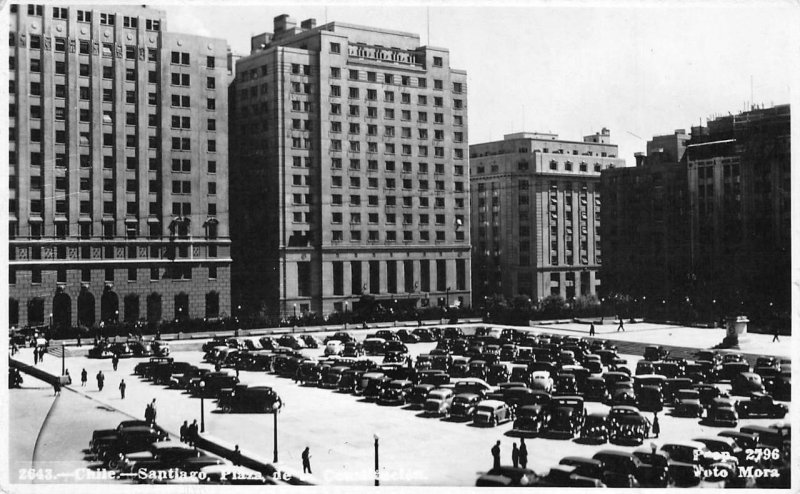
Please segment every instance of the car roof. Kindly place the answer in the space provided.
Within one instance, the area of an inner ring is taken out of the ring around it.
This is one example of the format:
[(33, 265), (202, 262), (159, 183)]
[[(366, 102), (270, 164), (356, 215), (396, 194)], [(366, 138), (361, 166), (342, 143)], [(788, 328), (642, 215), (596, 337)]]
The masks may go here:
[(593, 455), (593, 459), (599, 456), (605, 456), (624, 457), (628, 457), (632, 456), (632, 452), (617, 450), (606, 449), (598, 452)]
[(559, 464), (564, 464), (565, 462), (569, 462), (589, 464), (593, 464), (598, 466), (602, 466), (602, 462), (593, 458), (577, 456), (567, 456), (562, 458)]
[(478, 406), (490, 406), (494, 408), (495, 408), (499, 406), (505, 406), (506, 404), (505, 402), (498, 400), (483, 400), (478, 403)]
[(622, 410), (640, 412), (639, 408), (638, 407), (626, 405), (616, 405), (611, 407), (610, 411), (617, 410)]
[(688, 440), (684, 440), (682, 441), (675, 441), (662, 445), (662, 449), (668, 446), (675, 446), (692, 448), (701, 449), (705, 449), (706, 447), (704, 444), (696, 441)]
[(693, 438), (692, 441), (701, 442), (705, 441), (716, 442), (722, 442), (727, 444), (731, 446), (735, 446), (735, 442), (732, 438), (721, 436), (703, 436), (701, 437)]

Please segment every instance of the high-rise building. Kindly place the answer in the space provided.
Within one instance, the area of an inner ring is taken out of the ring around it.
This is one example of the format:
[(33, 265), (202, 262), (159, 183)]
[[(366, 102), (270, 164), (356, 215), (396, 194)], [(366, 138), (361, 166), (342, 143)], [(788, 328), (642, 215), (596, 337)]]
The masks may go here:
[(502, 141), (470, 145), (473, 258), (473, 295), (477, 301), (499, 293), (508, 298), (526, 296), (535, 301), (554, 295), (569, 299), (596, 293), (601, 281), (598, 275), (601, 259), (599, 228), (600, 224), (601, 198), (599, 189), (600, 173), (607, 168), (624, 166), (624, 160), (617, 157), (618, 147), (610, 142), (610, 132), (605, 129), (598, 133), (584, 137), (582, 141), (561, 140), (556, 134), (540, 133), (519, 133), (506, 135)]
[(790, 309), (791, 260), (790, 105), (780, 105), (769, 108), (757, 108), (737, 114), (709, 120), (706, 127), (693, 128), (686, 154), (691, 215), (691, 269), (697, 293), (710, 293), (727, 304), (740, 306), (750, 314)]
[(689, 137), (682, 128), (672, 134), (655, 137), (647, 143), (647, 154), (636, 153), (636, 167), (610, 168), (602, 172), (600, 185), (603, 195), (604, 216), (601, 231), (604, 260), (601, 270), (603, 282), (602, 296), (613, 294), (628, 295), (636, 302), (662, 301), (676, 293), (685, 294), (685, 288), (690, 280), (689, 259), (689, 204), (686, 162), (681, 162)]
[(135, 6), (83, 7), (13, 4), (10, 13), (9, 102), (9, 150), (10, 321), (12, 325), (91, 326), (100, 322), (216, 317), (230, 311), (230, 243), (228, 237), (227, 44), (224, 40), (167, 32), (164, 11)]
[(251, 53), (237, 61), (235, 80), (231, 88), (231, 175), (235, 297), (250, 310), (262, 310), (274, 318), (312, 312), (321, 316), (355, 309), (363, 295), (370, 295), (385, 304), (402, 306), (470, 303), (469, 208), (467, 154), (467, 73), (451, 68), (447, 49), (421, 46), (419, 35), (333, 22), (318, 27), (312, 18), (299, 25), (285, 14), (275, 18), (273, 32), (252, 37)]

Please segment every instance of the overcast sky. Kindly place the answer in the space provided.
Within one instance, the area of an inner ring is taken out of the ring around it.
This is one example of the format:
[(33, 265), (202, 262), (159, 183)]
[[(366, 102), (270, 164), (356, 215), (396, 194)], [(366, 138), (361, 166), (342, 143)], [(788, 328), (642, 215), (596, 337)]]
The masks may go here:
[(620, 156), (633, 165), (633, 152), (644, 151), (647, 139), (704, 122), (709, 115), (740, 112), (750, 100), (766, 105), (789, 103), (798, 60), (797, 30), (800, 25), (799, 4), (788, 2), (741, 3), (733, 8), (727, 3), (704, 3), (687, 8), (683, 3), (608, 3), (598, 8), (585, 3), (559, 3), (495, 6), (477, 3), (467, 7), (447, 5), (440, 2), (404, 3), (409, 6), (348, 5), (341, 2), (298, 2), (287, 5), (282, 3), (153, 5), (166, 10), (169, 30), (226, 38), (236, 54), (247, 55), (250, 35), (272, 31), (272, 18), (286, 12), (298, 22), (313, 17), (321, 24), (331, 21), (368, 25), (420, 34), (421, 43), (450, 49), (452, 67), (468, 71), (470, 144), (500, 139), (506, 133), (522, 131), (551, 131), (573, 141), (608, 126), (613, 142), (620, 145)]

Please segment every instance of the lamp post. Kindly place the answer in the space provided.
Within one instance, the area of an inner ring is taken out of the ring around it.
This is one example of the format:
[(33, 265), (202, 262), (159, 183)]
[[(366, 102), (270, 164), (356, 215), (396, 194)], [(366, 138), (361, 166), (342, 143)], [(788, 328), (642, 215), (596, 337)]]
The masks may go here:
[(379, 436), (376, 434), (374, 434), (374, 457), (375, 479), (375, 486), (379, 486), (380, 482), (379, 477), (380, 477), (379, 470)]
[(278, 425), (277, 417), (279, 412), (279, 408), (273, 408), (273, 425), (274, 431), (273, 454), (273, 462), (276, 463), (278, 462)]
[(115, 310), (115, 323), (118, 323), (119, 321), (119, 310)]
[(201, 380), (199, 384), (200, 388), (201, 408), (201, 419), (200, 432), (203, 433), (205, 432), (204, 411), (204, 394), (205, 382)]
[(53, 325), (53, 314), (52, 311), (49, 315), (49, 329), (52, 335)]
[(293, 312), (294, 318), (296, 318), (297, 306), (297, 305), (295, 302), (293, 305)]
[(65, 369), (65, 346), (63, 342), (62, 345), (62, 370), (61, 375), (63, 376), (66, 374)]

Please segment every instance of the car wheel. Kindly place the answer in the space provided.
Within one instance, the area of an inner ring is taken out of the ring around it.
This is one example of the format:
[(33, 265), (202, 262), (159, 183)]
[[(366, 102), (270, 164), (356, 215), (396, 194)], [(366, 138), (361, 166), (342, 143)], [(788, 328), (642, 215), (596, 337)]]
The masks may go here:
[(118, 458), (111, 458), (113, 459), (109, 460), (108, 465), (109, 469), (114, 470), (116, 470), (120, 463)]
[(232, 409), (231, 405), (226, 404), (221, 407), (223, 413), (231, 413), (232, 411)]

